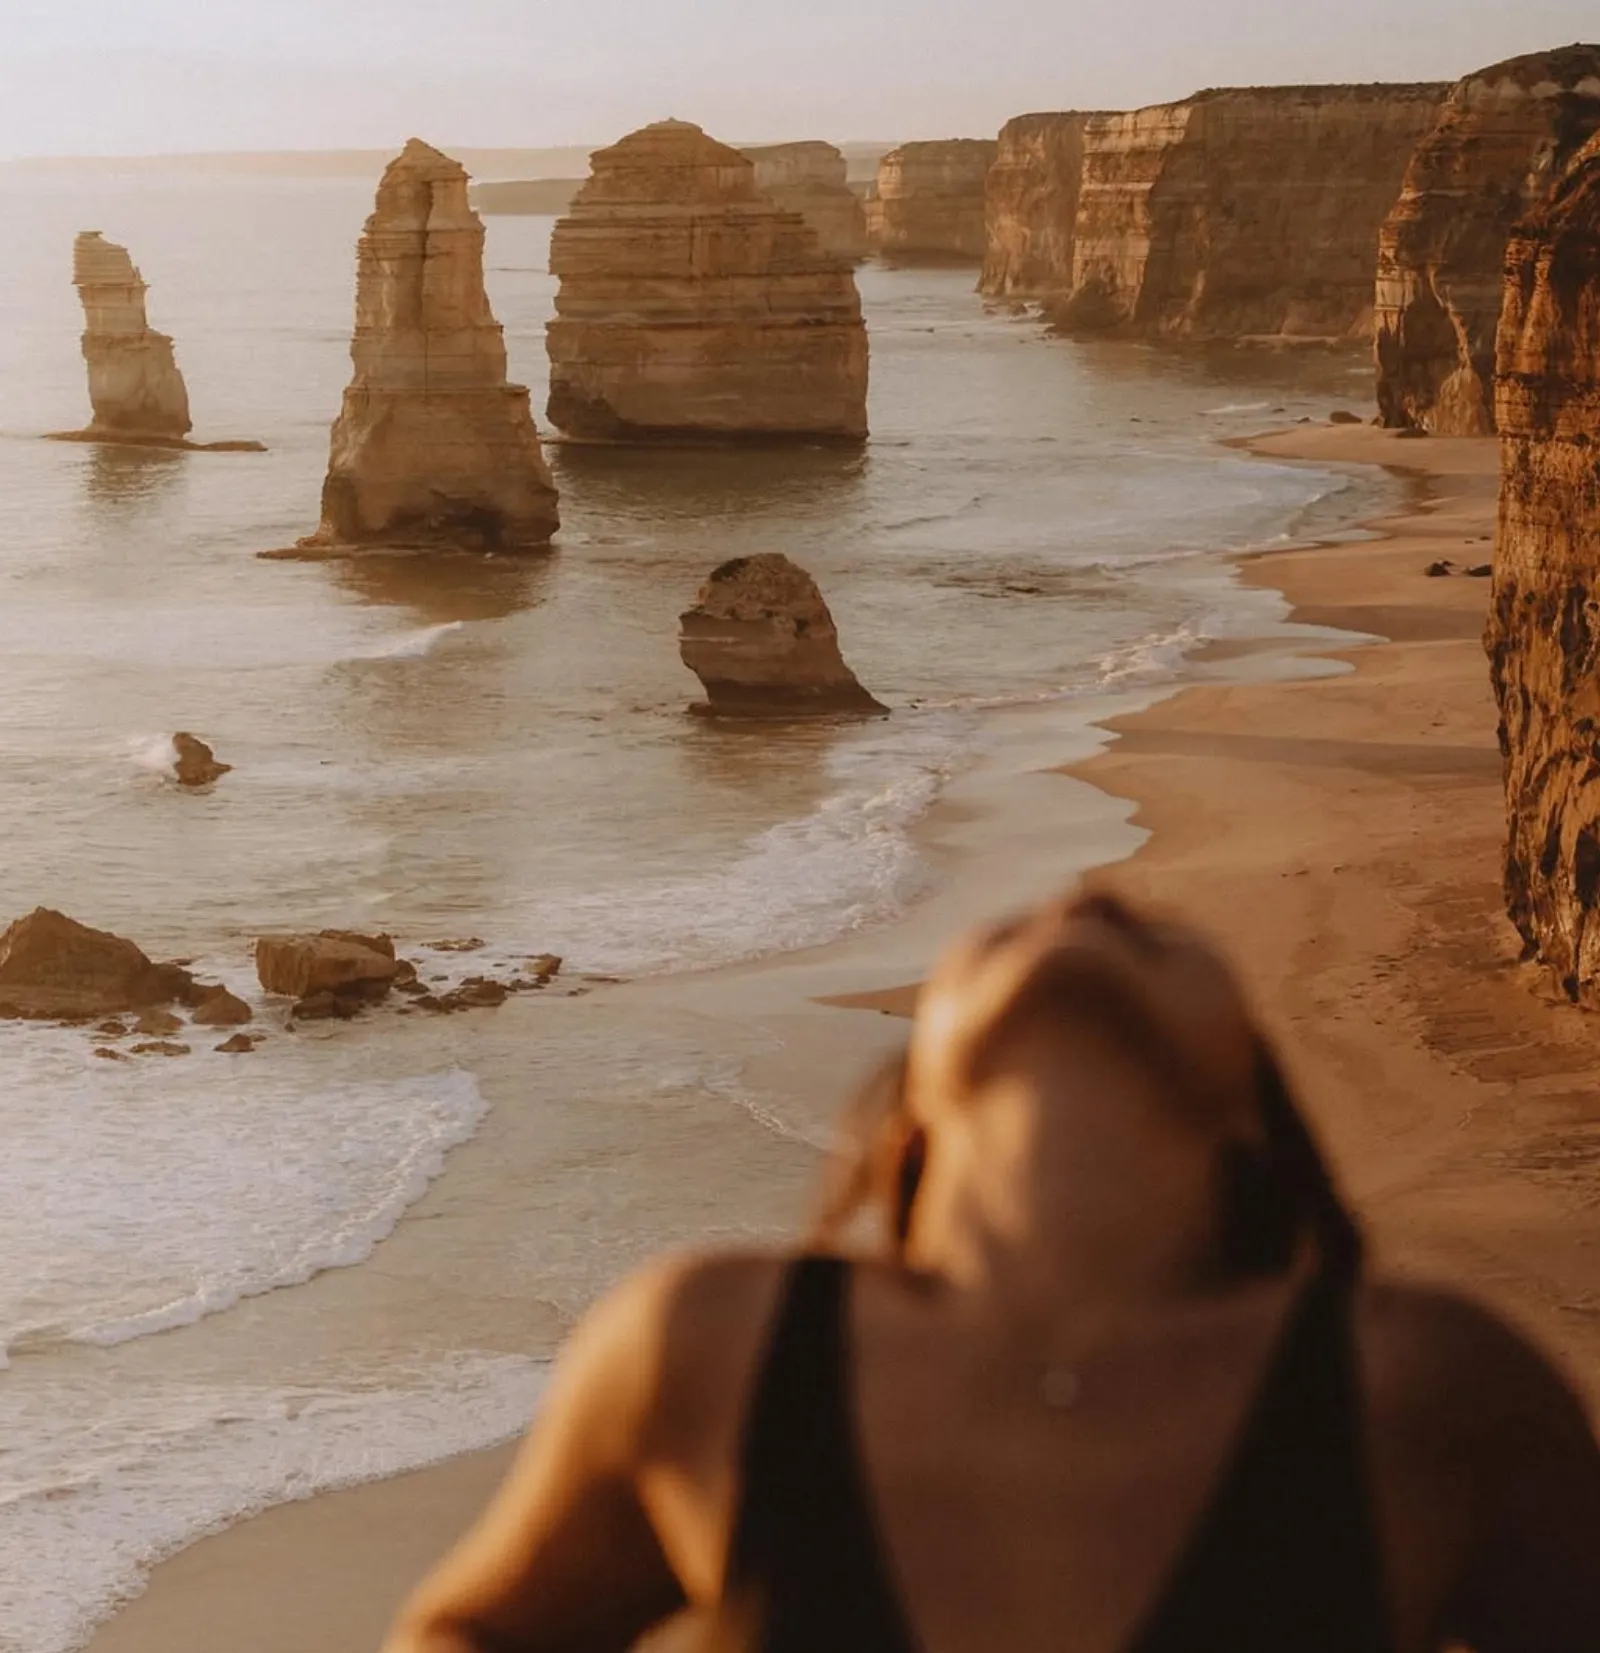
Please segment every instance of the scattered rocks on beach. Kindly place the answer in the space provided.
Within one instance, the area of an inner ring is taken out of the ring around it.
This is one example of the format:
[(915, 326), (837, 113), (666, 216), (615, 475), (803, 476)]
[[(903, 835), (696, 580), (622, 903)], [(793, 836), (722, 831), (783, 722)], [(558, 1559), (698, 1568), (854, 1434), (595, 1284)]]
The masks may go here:
[(317, 934), (261, 938), (256, 942), (255, 956), (258, 978), (264, 991), (295, 1000), (294, 1015), (297, 1020), (347, 1018), (387, 996), (401, 971), (391, 937), (327, 929)]
[(55, 910), (41, 908), (10, 925), (0, 937), (0, 1017), (84, 1022), (120, 1013), (144, 1011), (176, 1002), (188, 1002), (197, 988), (192, 976), (176, 965), (153, 963), (132, 941), (84, 925)]
[(782, 554), (765, 553), (726, 562), (715, 570), (700, 591), (695, 606), (680, 617), (680, 651), (684, 664), (699, 677), (708, 696), (704, 711), (730, 716), (783, 717), (845, 713), (882, 713), (887, 710), (865, 690), (842, 659), (833, 618), (813, 578)]
[(182, 1019), (167, 1011), (160, 1009), (153, 1009), (144, 1012), (139, 1016), (135, 1025), (135, 1031), (148, 1037), (163, 1038), (179, 1032), (183, 1025)]
[(169, 1058), (183, 1057), (191, 1054), (191, 1047), (186, 1044), (169, 1040), (154, 1040), (136, 1044), (131, 1047), (131, 1055), (157, 1055)]
[(260, 1035), (236, 1034), (214, 1048), (217, 1053), (228, 1054), (241, 1054), (253, 1052), (261, 1041)]
[(371, 547), (520, 551), (546, 546), (559, 525), (557, 492), (541, 450), (525, 388), (508, 382), (503, 332), (491, 309), (483, 275), (484, 226), (468, 202), (468, 175), (458, 162), (416, 138), (386, 168), (359, 244), (353, 375), (333, 430), (319, 528), (290, 555), (330, 555)]
[(243, 1025), (253, 1020), (253, 1011), (247, 1003), (226, 988), (219, 987), (208, 991), (199, 1000), (192, 1013), (192, 1020), (195, 1025), (206, 1027), (222, 1027)]
[(179, 785), (188, 788), (206, 787), (231, 771), (233, 766), (218, 761), (212, 748), (189, 732), (181, 731), (172, 736), (175, 758), (175, 774)]
[(1358, 415), (1348, 410), (1342, 409), (1337, 409), (1329, 414), (1329, 424), (1347, 426), (1360, 425), (1364, 423), (1363, 419)]

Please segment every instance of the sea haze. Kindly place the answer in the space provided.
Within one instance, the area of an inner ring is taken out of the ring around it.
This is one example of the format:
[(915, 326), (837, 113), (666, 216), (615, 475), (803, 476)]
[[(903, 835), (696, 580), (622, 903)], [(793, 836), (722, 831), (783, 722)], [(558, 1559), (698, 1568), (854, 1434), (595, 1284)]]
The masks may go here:
[[(257, 560), (314, 528), (330, 420), (348, 375), (354, 247), (371, 195), (348, 183), (56, 181), (0, 188), (9, 248), (0, 287), (0, 919), (51, 904), (250, 989), (249, 944), (260, 931), (329, 924), (387, 928), (407, 943), (480, 936), (483, 955), (424, 954), (431, 975), (554, 950), (574, 975), (668, 973), (814, 944), (893, 917), (927, 885), (913, 830), (945, 784), (993, 742), (992, 709), (1173, 682), (1194, 645), (1271, 619), (1276, 599), (1242, 590), (1215, 554), (1339, 530), (1376, 503), (1373, 483), (1242, 457), (1217, 439), (1370, 398), (1366, 375), (1346, 358), (1194, 355), (1050, 340), (1033, 320), (983, 310), (968, 271), (862, 271), (874, 372), (868, 451), (631, 453), (552, 447), (565, 526), (550, 556), (521, 561), (389, 556), (322, 565)], [(733, 1085), (726, 1058), (678, 1027), (642, 1042), (630, 1065), (552, 1020), (522, 1081), (529, 1109), (584, 1100), (582, 1120), (552, 1111), (549, 1195), (517, 1233), (515, 1291), (552, 1309), (492, 1339), (441, 1321), (421, 1349), (344, 1318), (296, 1349), (251, 1343), (252, 1315), (324, 1271), (381, 1272), (385, 1237), (487, 1115), (470, 1043), (447, 1031), (280, 1038), (238, 1063), (210, 1054), (134, 1069), (94, 1060), (82, 1036), (6, 1025), (0, 1215), (8, 1266), (0, 1310), (0, 1650), (63, 1653), (161, 1551), (262, 1504), (486, 1443), (521, 1423), (564, 1319), (641, 1250), (707, 1227), (670, 1168), (641, 1162), (640, 1131)], [(735, 730), (685, 715), (698, 687), (676, 659), (676, 617), (717, 562), (754, 551), (786, 551), (814, 573), (835, 612), (847, 658), (894, 717), (855, 726)], [(178, 454), (43, 443), (39, 434), (87, 422), (70, 245), (88, 227), (126, 244), (149, 282), (151, 324), (174, 335), (201, 439), (258, 438), (266, 455)], [(517, 378), (542, 410), (548, 219), (490, 219), (487, 276)], [(161, 772), (166, 735), (197, 731), (237, 768), (210, 796), (180, 796)]]

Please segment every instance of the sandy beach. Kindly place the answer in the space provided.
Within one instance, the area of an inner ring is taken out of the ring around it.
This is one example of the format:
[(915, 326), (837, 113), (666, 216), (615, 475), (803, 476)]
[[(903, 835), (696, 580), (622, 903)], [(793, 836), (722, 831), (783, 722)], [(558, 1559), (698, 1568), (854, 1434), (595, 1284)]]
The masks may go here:
[[(928, 826), (942, 887), (890, 929), (751, 967), (625, 986), (596, 995), (596, 1010), (623, 1034), (636, 1013), (733, 1017), (770, 1034), (766, 1081), (815, 1095), (818, 1132), (849, 1074), (892, 1041), (916, 974), (953, 925), (1046, 890), (1071, 872), (1059, 846), (1068, 819), (1077, 861), (1116, 861), (1120, 886), (1172, 906), (1223, 935), (1255, 992), (1388, 1264), (1469, 1285), (1516, 1315), (1562, 1355), (1593, 1396), (1600, 1396), (1600, 1300), (1595, 1296), (1600, 1137), (1590, 1098), (1596, 1037), (1591, 1023), (1553, 1002), (1518, 952), (1499, 905), (1500, 763), (1480, 635), (1488, 581), (1423, 574), (1436, 557), (1477, 565), (1490, 559), (1499, 452), (1492, 441), (1403, 442), (1366, 427), (1303, 427), (1253, 445), (1278, 459), (1391, 467), (1410, 478), (1408, 503), (1367, 541), (1254, 557), (1241, 566), (1244, 581), (1284, 592), (1299, 623), (1365, 634), (1315, 649), (1341, 669), (1282, 676), (1283, 639), (1213, 651), (1203, 682), (1115, 723), (1116, 742), (1094, 754), (1023, 743), (982, 804), (947, 798)], [(191, 1547), (158, 1569), (147, 1592), (95, 1635), (91, 1653), (355, 1653), (375, 1647), (399, 1597), (479, 1506), (505, 1464), (504, 1449), (275, 1510)], [(798, 1191), (814, 1148), (798, 1141), (791, 1162)]]

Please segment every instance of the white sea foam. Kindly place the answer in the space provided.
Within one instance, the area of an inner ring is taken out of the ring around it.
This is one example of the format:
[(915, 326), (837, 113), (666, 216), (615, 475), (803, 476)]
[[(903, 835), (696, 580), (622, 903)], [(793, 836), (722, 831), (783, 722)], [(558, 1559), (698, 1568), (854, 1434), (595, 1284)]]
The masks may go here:
[(0, 1417), (6, 1449), (0, 1460), (0, 1653), (70, 1653), (118, 1603), (139, 1591), (151, 1566), (187, 1543), (270, 1506), (389, 1475), (509, 1438), (526, 1425), (544, 1384), (545, 1363), (511, 1356), (466, 1355), (416, 1368), (385, 1370), (381, 1389), (340, 1381), (281, 1388), (172, 1382), (79, 1393), (57, 1389), (30, 1398), (0, 1392)]
[(142, 735), (134, 737), (128, 742), (127, 750), (130, 761), (141, 769), (159, 773), (172, 773), (177, 761), (177, 752), (172, 734), (159, 735)]
[(294, 1059), (256, 1060), (248, 1088), (225, 1082), (213, 1063), (115, 1064), (92, 1060), (83, 1034), (12, 1026), (0, 1028), (0, 1047), (9, 1077), (0, 1112), (7, 1152), (0, 1159), (0, 1250), (8, 1262), (0, 1290), (0, 1342), (14, 1353), (64, 1341), (109, 1345), (194, 1322), (240, 1301), (365, 1259), (441, 1170), (447, 1150), (472, 1136), (487, 1108), (474, 1078), (461, 1070), (382, 1082), (363, 1078), (350, 1055), (343, 1083), (313, 1078)]
[(465, 622), (459, 620), (442, 623), (405, 634), (398, 638), (374, 648), (366, 657), (374, 660), (397, 659), (421, 659), (429, 656), (443, 639), (463, 629)]

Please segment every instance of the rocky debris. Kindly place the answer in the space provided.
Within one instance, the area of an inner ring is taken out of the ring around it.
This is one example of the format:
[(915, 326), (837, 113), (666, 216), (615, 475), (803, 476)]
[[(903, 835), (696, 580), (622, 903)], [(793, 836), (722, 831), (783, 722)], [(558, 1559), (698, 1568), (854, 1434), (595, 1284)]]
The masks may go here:
[(296, 1020), (347, 1019), (387, 996), (401, 971), (392, 940), (386, 936), (366, 936), (355, 932), (327, 930), (317, 934), (259, 938), (255, 952), (258, 980), (265, 991), (296, 1000), (292, 1015)]
[(1363, 419), (1358, 415), (1348, 410), (1337, 409), (1329, 414), (1329, 424), (1348, 426), (1364, 424)]
[(116, 1019), (110, 1019), (95, 1026), (94, 1031), (99, 1035), (110, 1038), (119, 1038), (126, 1037), (130, 1031), (129, 1026), (123, 1021)]
[(1518, 220), (1542, 200), (1589, 135), (1600, 129), (1600, 46), (1578, 46), (1516, 58), (1470, 75), (1457, 84), (1411, 162), (1398, 200), (1383, 227), (1378, 249), (1376, 349), (1380, 418), (1387, 427), (1419, 425), (1443, 434), (1480, 435), (1493, 431), (1495, 353), (1507, 243)]
[(230, 1054), (238, 1054), (249, 1053), (256, 1049), (261, 1041), (260, 1036), (245, 1034), (236, 1034), (214, 1048), (217, 1053)]
[(0, 1017), (54, 1020), (89, 1020), (188, 1000), (196, 986), (191, 975), (176, 965), (154, 963), (131, 941), (84, 925), (54, 910), (41, 908), (10, 925), (0, 936)]
[(122, 1061), (126, 1059), (123, 1052), (107, 1047), (96, 1047), (92, 1052), (93, 1057), (100, 1059), (114, 1061)]
[(1502, 480), (1497, 551), (1486, 641), (1499, 709), (1508, 819), (1504, 888), (1509, 911), (1530, 956), (1543, 961), (1570, 1000), (1600, 1004), (1600, 764), (1600, 599), (1600, 274), (1600, 141), (1598, 136), (1584, 148), (1544, 205), (1523, 220), (1507, 247), (1504, 307), (1498, 332), (1496, 418), (1502, 437)]
[(184, 1025), (181, 1018), (167, 1011), (160, 1009), (151, 1009), (140, 1014), (135, 1024), (135, 1031), (148, 1037), (163, 1038), (179, 1032)]
[(197, 788), (209, 785), (233, 769), (231, 765), (217, 761), (211, 747), (190, 733), (181, 731), (172, 736), (175, 755), (175, 773), (179, 785), (188, 788)]
[(1066, 112), (1025, 115), (1009, 121), (1000, 133), (996, 157), (987, 174), (984, 191), (986, 227), (984, 262), (978, 290), (989, 297), (1042, 300), (1069, 294), (1073, 286), (1075, 237), (1083, 177), (1085, 113)]
[(1464, 571), (1468, 578), (1491, 578), (1493, 574), (1493, 564), (1479, 564), (1471, 566)]
[(86, 316), (82, 344), (88, 375), (92, 421), (86, 433), (116, 440), (182, 444), (192, 426), (185, 382), (175, 362), (172, 338), (148, 327), (145, 299), (147, 286), (125, 247), (106, 241), (100, 231), (84, 231), (75, 239), (73, 279)]
[(208, 990), (199, 999), (192, 1013), (192, 1020), (197, 1026), (210, 1027), (241, 1026), (253, 1020), (253, 1012), (249, 1004), (224, 987)]
[(513, 990), (504, 983), (482, 976), (467, 979), (454, 989), (437, 995), (429, 993), (412, 1000), (415, 1008), (441, 1014), (477, 1008), (494, 1008), (504, 1003)]
[(482, 950), (487, 944), (482, 938), (470, 937), (461, 939), (447, 939), (426, 943), (427, 950), (446, 953), (464, 953)]
[(546, 985), (560, 973), (564, 961), (560, 956), (546, 953), (532, 957), (526, 961), (525, 968), (527, 972), (541, 986)]
[(1441, 559), (1430, 563), (1423, 572), (1430, 578), (1446, 577), (1454, 574), (1456, 570), (1453, 562), (1448, 559)]
[(754, 166), (756, 186), (785, 211), (798, 213), (815, 233), (822, 250), (830, 256), (856, 263), (868, 254), (866, 213), (861, 199), (848, 185), (846, 156), (833, 145), (818, 140), (742, 149)]
[(551, 367), (548, 418), (571, 438), (607, 443), (790, 441), (859, 443), (867, 436), (868, 341), (854, 275), (847, 261), (825, 252), (802, 215), (781, 209), (758, 186), (753, 162), (687, 122), (665, 121), (645, 128), (594, 154), (591, 175), (551, 237), (550, 268), (561, 281), (546, 339)]
[(841, 713), (881, 713), (886, 710), (861, 685), (842, 659), (833, 618), (812, 577), (782, 554), (766, 553), (728, 561), (713, 571), (692, 608), (680, 618), (680, 653), (685, 665), (699, 677), (707, 693), (706, 711), (724, 715), (785, 717)]
[(157, 1055), (170, 1058), (186, 1056), (191, 1054), (191, 1047), (186, 1044), (169, 1040), (152, 1040), (131, 1046), (131, 1055)]
[(885, 257), (901, 262), (983, 262), (987, 244), (985, 192), (987, 176), (999, 153), (995, 139), (954, 139), (904, 144), (881, 160), (877, 178), (874, 250)]
[(296, 552), (316, 554), (378, 546), (513, 551), (545, 546), (558, 528), (557, 495), (536, 434), (527, 389), (508, 383), (502, 330), (492, 313), (483, 280), (484, 225), (468, 204), (466, 172), (456, 161), (413, 138), (385, 172), (358, 248), (354, 374), (333, 429), (320, 528)]
[(1371, 337), (1374, 247), (1415, 145), (1431, 125), (1448, 88), (1441, 84), (1225, 89), (1125, 114), (1088, 116), (1084, 124), (1084, 170), (1074, 234), (1073, 292), (1051, 312), (1058, 325), (1071, 332), (1121, 332), (1161, 338), (1329, 341)]

